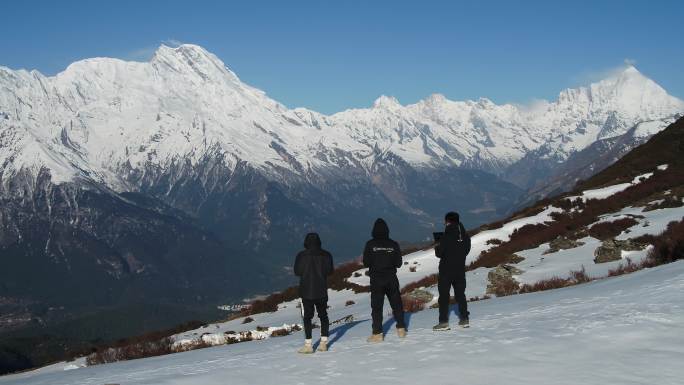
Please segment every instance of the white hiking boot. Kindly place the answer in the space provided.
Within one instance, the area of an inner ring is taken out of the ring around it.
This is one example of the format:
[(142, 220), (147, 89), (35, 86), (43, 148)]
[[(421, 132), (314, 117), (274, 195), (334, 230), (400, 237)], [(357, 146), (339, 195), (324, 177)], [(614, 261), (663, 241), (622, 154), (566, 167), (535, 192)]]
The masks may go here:
[(305, 343), (303, 347), (298, 350), (298, 353), (303, 354), (310, 354), (314, 353), (311, 340), (305, 340)]
[(367, 338), (367, 342), (372, 343), (378, 343), (384, 341), (384, 335), (381, 333), (377, 333), (379, 334), (373, 334), (369, 337)]
[(328, 338), (326, 337), (321, 337), (321, 340), (319, 345), (317, 349), (319, 351), (324, 352), (328, 351)]

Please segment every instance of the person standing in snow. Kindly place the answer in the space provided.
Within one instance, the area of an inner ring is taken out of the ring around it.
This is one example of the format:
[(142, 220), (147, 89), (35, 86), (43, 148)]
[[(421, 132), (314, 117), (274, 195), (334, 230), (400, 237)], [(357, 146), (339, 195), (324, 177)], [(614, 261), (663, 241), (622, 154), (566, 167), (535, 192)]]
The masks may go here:
[(439, 296), (439, 323), (432, 328), (436, 331), (449, 330), (449, 304), (451, 287), (454, 287), (454, 296), (458, 303), (459, 317), (459, 326), (468, 327), (469, 323), (469, 313), (465, 293), (466, 285), (465, 264), (466, 258), (471, 248), (471, 240), (459, 218), (458, 212), (450, 212), (445, 215), (445, 231), (435, 246), (435, 254), (440, 259), (439, 266), (438, 288)]
[(400, 248), (397, 242), (389, 238), (389, 229), (386, 223), (382, 218), (378, 218), (375, 222), (372, 232), (372, 239), (367, 242), (363, 254), (363, 265), (369, 269), (371, 293), (372, 323), (372, 335), (368, 338), (367, 342), (380, 342), (384, 340), (382, 325), (384, 298), (387, 297), (390, 303), (396, 323), (397, 333), (400, 338), (404, 338), (406, 334), (403, 306), (396, 270), (402, 265), (402, 257)]
[(314, 352), (312, 344), (312, 321), (315, 308), (321, 323), (321, 341), (318, 348), (319, 351), (327, 351), (327, 347), (329, 331), (329, 321), (327, 313), (327, 278), (333, 271), (333, 262), (331, 254), (322, 248), (321, 241), (317, 233), (308, 233), (305, 238), (304, 245), (305, 249), (297, 254), (294, 266), (294, 274), (300, 277), (299, 292), (303, 309), (303, 319), (305, 334), (305, 345), (297, 352), (305, 354), (309, 354)]

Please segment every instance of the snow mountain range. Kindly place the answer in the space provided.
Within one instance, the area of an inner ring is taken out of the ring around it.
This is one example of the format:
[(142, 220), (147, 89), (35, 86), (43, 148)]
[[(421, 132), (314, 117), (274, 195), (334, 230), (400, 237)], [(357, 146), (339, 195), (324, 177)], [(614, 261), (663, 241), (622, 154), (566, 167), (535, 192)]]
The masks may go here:
[[(191, 167), (220, 156), (224, 167), (234, 171), (241, 164), (248, 164), (271, 180), (284, 183), (299, 177), (314, 182), (317, 178), (344, 177), (349, 165), (371, 174), (377, 161), (391, 155), (415, 169), (453, 167), (484, 170), (501, 176), (522, 161), (552, 159), (559, 164), (596, 142), (621, 136), (637, 126), (634, 138), (650, 137), (684, 112), (684, 104), (631, 65), (611, 77), (583, 88), (563, 90), (555, 102), (539, 101), (529, 106), (497, 105), (484, 97), (477, 101), (454, 102), (437, 93), (415, 104), (403, 106), (393, 97), (380, 96), (369, 109), (352, 109), (328, 116), (302, 108), (290, 109), (267, 97), (265, 93), (245, 84), (219, 59), (199, 46), (185, 45), (173, 48), (162, 45), (149, 62), (143, 63), (104, 58), (81, 60), (52, 78), (38, 72), (0, 68), (2, 132), (3, 183), (25, 169), (37, 174), (42, 167), (48, 169), (54, 184), (81, 178), (92, 180), (118, 192), (138, 190), (152, 168), (164, 173), (183, 164)], [(526, 180), (513, 180), (519, 187), (527, 187)]]
[(341, 259), (357, 255), (375, 217), (387, 218), (396, 239), (417, 240), (426, 237), (447, 209), (457, 209), (467, 225), (474, 226), (496, 219), (527, 198), (569, 189), (577, 179), (605, 168), (630, 149), (666, 127), (684, 112), (684, 104), (631, 66), (606, 79), (583, 88), (563, 90), (555, 102), (542, 101), (529, 106), (498, 105), (487, 99), (458, 102), (437, 94), (405, 107), (392, 97), (380, 96), (369, 109), (352, 109), (327, 116), (304, 108), (290, 109), (241, 81), (220, 59), (197, 45), (161, 46), (149, 62), (129, 62), (105, 57), (77, 61), (55, 76), (0, 67), (0, 256), (10, 264), (0, 295), (55, 305), (89, 306), (165, 299), (190, 303), (220, 301), (269, 290), (291, 280), (287, 269), (305, 231), (318, 230), (327, 246)]

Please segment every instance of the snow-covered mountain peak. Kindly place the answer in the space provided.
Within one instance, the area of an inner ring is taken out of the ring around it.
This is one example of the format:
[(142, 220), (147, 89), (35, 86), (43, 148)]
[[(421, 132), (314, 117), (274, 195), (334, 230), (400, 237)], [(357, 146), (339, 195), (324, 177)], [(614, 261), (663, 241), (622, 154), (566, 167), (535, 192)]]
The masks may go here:
[(484, 109), (491, 109), (497, 107), (497, 106), (494, 102), (489, 99), (485, 97), (480, 97), (477, 102), (477, 106), (480, 107)]
[(214, 81), (226, 81), (237, 84), (242, 84), (236, 74), (226, 67), (223, 61), (213, 54), (199, 46), (190, 44), (184, 44), (177, 47), (170, 47), (162, 44), (157, 50), (150, 61), (153, 66), (161, 71), (166, 70), (176, 71), (180, 74), (189, 74), (197, 76), (203, 81), (209, 82)]
[(391, 96), (382, 95), (376, 99), (373, 104), (373, 108), (378, 109), (396, 110), (397, 109), (403, 107), (395, 97)]
[(653, 115), (660, 115), (673, 109), (680, 109), (684, 106), (684, 102), (670, 95), (658, 84), (638, 71), (634, 66), (630, 65), (602, 80), (592, 83), (588, 86), (564, 90), (559, 94), (559, 104), (575, 104), (583, 105), (587, 108), (592, 108), (602, 110), (612, 110), (628, 115), (632, 118), (638, 116), (648, 119), (657, 117)]
[(621, 71), (620, 76), (634, 76), (638, 77), (645, 78), (647, 77), (641, 73), (635, 66), (630, 64), (630, 65), (625, 66), (623, 70)]
[[(627, 66), (625, 69), (614, 75), (591, 85), (592, 92), (598, 93), (603, 92), (609, 93), (608, 95), (623, 101), (629, 100), (634, 101), (641, 99), (642, 102), (660, 102), (664, 99), (672, 99), (665, 90), (652, 80), (645, 76), (633, 66)], [(650, 100), (645, 100), (644, 96), (648, 96)], [(658, 98), (653, 100), (654, 96)]]
[(426, 104), (437, 105), (442, 104), (448, 101), (448, 100), (443, 94), (439, 93), (433, 93), (422, 101)]

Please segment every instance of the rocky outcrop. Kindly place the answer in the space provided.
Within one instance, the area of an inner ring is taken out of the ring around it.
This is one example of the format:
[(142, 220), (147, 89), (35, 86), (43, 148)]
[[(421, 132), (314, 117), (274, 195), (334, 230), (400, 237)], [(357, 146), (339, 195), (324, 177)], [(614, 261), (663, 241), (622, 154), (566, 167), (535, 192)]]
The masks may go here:
[(549, 254), (557, 252), (563, 250), (575, 248), (584, 245), (584, 242), (577, 241), (563, 236), (559, 236), (553, 240), (549, 244), (549, 249), (542, 254)]
[(490, 271), (488, 274), (488, 284), (486, 290), (487, 294), (492, 294), (498, 296), (504, 296), (516, 293), (519, 289), (519, 283), (512, 277), (515, 275), (519, 275), (523, 273), (523, 271), (516, 267), (511, 265), (507, 265), (503, 264), (498, 266)]
[(416, 289), (406, 294), (405, 293), (404, 298), (416, 301), (416, 302), (425, 303), (431, 302), (434, 297), (433, 294), (428, 291), (421, 289)]
[(594, 260), (595, 263), (603, 263), (620, 260), (621, 258), (622, 251), (636, 251), (644, 249), (645, 245), (632, 239), (622, 240), (610, 239), (603, 242), (594, 252), (595, 257)]

